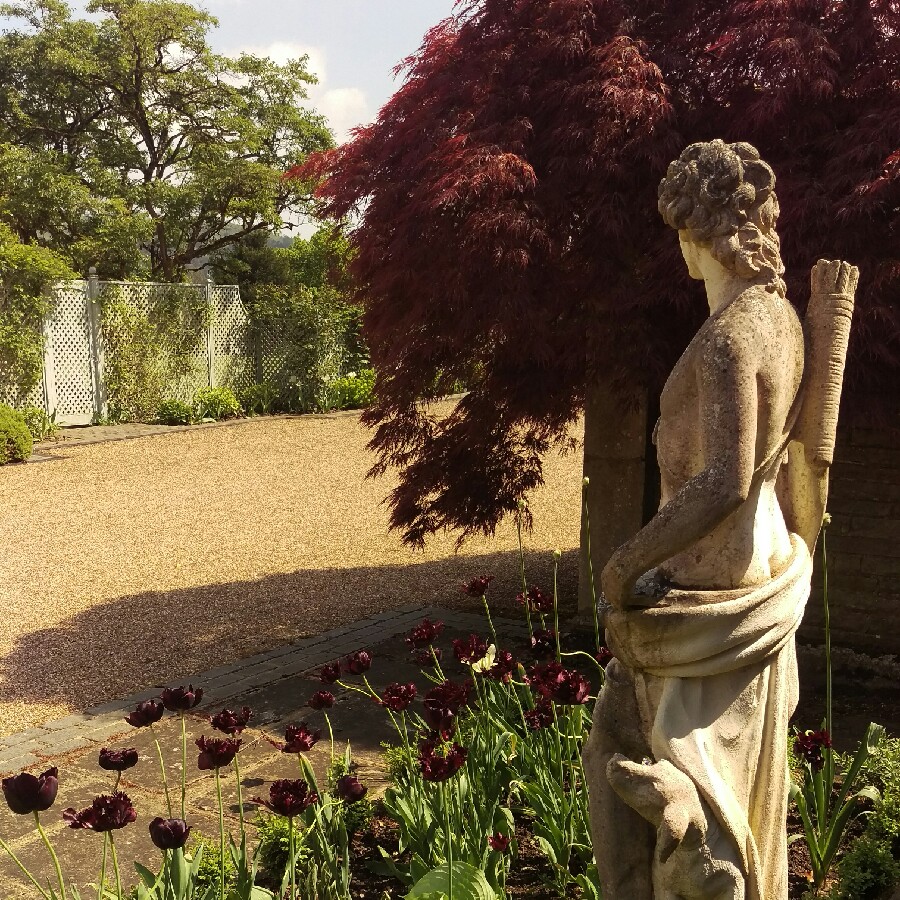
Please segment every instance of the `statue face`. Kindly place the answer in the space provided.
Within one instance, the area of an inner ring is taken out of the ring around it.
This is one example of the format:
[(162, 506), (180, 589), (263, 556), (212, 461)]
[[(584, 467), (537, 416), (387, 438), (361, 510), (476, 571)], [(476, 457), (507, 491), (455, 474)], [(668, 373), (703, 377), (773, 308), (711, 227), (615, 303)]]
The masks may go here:
[(704, 277), (701, 269), (699, 256), (701, 249), (697, 244), (690, 240), (689, 234), (686, 230), (682, 229), (678, 231), (680, 245), (688, 270), (690, 277), (701, 281)]

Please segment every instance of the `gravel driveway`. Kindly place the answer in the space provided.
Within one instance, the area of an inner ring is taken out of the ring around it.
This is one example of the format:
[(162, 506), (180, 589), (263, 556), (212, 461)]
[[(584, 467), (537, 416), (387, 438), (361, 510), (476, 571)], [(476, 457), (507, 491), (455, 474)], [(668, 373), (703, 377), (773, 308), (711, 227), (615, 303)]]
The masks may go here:
[[(59, 445), (54, 462), (0, 467), (0, 736), (235, 659), (387, 609), (421, 600), (423, 605), (464, 603), (457, 586), (462, 579), (486, 572), (497, 576), (492, 592), (500, 606), (511, 607), (518, 579), (515, 524), (506, 522), (494, 538), (474, 538), (456, 555), (454, 535), (438, 535), (423, 552), (403, 548), (398, 535), (387, 532), (387, 510), (381, 501), (395, 482), (390, 476), (374, 481), (364, 479), (373, 457), (365, 448), (367, 434), (354, 415), (252, 419), (230, 426), (79, 447)], [(575, 588), (581, 478), (580, 453), (546, 459), (546, 487), (531, 500), (536, 529), (526, 540), (530, 580), (549, 587), (550, 549), (564, 550), (561, 585), (570, 593)]]

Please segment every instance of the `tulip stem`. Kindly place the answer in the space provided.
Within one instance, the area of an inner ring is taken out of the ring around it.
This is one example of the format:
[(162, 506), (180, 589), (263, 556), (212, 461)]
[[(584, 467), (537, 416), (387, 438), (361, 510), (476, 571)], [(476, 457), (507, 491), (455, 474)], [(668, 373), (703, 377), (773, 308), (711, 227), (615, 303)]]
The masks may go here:
[(289, 853), (290, 888), (291, 892), (290, 896), (291, 900), (296, 900), (295, 871), (294, 831), (294, 825), (293, 816), (288, 816)]
[(493, 640), (495, 647), (499, 647), (499, 643), (496, 630), (491, 615), (488, 601), (485, 594), (482, 594), (481, 598), (484, 608), (488, 624)]
[(107, 838), (108, 840), (108, 833), (104, 833), (102, 854), (101, 871), (98, 889), (98, 900), (102, 900), (106, 875), (108, 847)]
[(117, 898), (123, 898), (121, 879), (117, 854), (114, 841), (113, 833), (110, 831), (108, 835), (116, 882)]
[(443, 803), (445, 815), (445, 824), (447, 845), (448, 877), (448, 900), (453, 900), (453, 857), (452, 834), (450, 818), (450, 810), (447, 786), (447, 781), (441, 783), (441, 789), (443, 796)]
[(31, 873), (19, 859), (7, 843), (0, 838), (0, 846), (9, 856), (15, 864), (30, 881), (46, 900), (51, 900), (50, 896), (47, 892), (34, 877)]
[(334, 743), (334, 736), (331, 722), (328, 713), (323, 711), (324, 716), (328, 730), (330, 739), (331, 751), (331, 760), (332, 766), (335, 758)]
[(525, 566), (524, 547), (522, 537), (522, 509), (520, 508), (516, 516), (516, 523), (520, 564), (520, 572), (522, 587), (523, 604), (530, 638), (533, 639), (534, 635), (534, 631), (532, 623), (525, 570)]
[(588, 485), (583, 483), (582, 491), (585, 533), (585, 550), (588, 572), (588, 579), (591, 593), (594, 631), (596, 650), (599, 652), (601, 646), (598, 613), (598, 607), (592, 562), (591, 549), (590, 522), (587, 492)]
[(241, 779), (237, 753), (233, 760), (237, 785), (237, 793), (242, 841), (245, 841), (246, 836), (245, 831), (244, 809), (243, 805)]
[(225, 900), (225, 845), (224, 812), (223, 801), (219, 768), (215, 768), (215, 776), (219, 813), (220, 849), (220, 894), (221, 900)]
[(37, 829), (50, 855), (54, 865), (60, 889), (62, 900), (66, 900), (66, 893), (64, 881), (59, 860), (39, 819), (39, 814), (36, 810), (34, 814)]
[(553, 574), (553, 600), (554, 628), (556, 647), (556, 658), (557, 662), (561, 662), (561, 652), (559, 628), (558, 601), (558, 578), (559, 556), (558, 552), (554, 553)]
[(181, 816), (182, 820), (186, 820), (186, 723), (184, 713), (181, 713), (182, 746), (181, 797)]
[(153, 736), (157, 752), (165, 795), (169, 818), (173, 817), (172, 807), (167, 779), (166, 771), (162, 752), (160, 744), (152, 723), (149, 726)]

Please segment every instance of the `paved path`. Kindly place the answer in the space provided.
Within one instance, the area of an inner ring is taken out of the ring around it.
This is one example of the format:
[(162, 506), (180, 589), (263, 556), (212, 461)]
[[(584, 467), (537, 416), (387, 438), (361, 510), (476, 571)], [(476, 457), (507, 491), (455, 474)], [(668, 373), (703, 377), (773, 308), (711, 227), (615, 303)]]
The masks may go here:
[[(372, 650), (374, 662), (368, 677), (376, 691), (391, 681), (418, 681), (421, 691), (428, 688), (417, 667), (413, 667), (401, 636), (425, 616), (446, 621), (447, 628), (439, 643), (448, 648), (451, 637), (487, 632), (483, 616), (434, 608), (408, 607), (386, 612), (347, 626), (181, 680), (204, 688), (204, 701), (189, 717), (187, 819), (202, 835), (215, 840), (218, 834), (217, 807), (213, 775), (197, 771), (194, 738), (210, 731), (206, 718), (226, 706), (237, 709), (246, 704), (255, 711), (240, 756), (246, 815), (253, 820), (255, 806), (248, 801), (255, 796), (267, 796), (268, 783), (277, 778), (299, 776), (296, 757), (280, 753), (264, 736), (282, 737), (285, 723), (303, 720), (322, 727), (323, 717), (306, 706), (307, 699), (323, 686), (314, 673), (322, 665), (363, 647)], [(66, 828), (60, 812), (69, 805), (82, 810), (98, 793), (110, 793), (113, 775), (96, 767), (100, 747), (136, 747), (141, 755), (138, 766), (124, 774), (120, 788), (127, 792), (139, 813), (137, 823), (116, 834), (116, 841), (127, 877), (132, 881), (132, 859), (154, 865), (158, 855), (148, 839), (147, 824), (154, 816), (166, 814), (155, 748), (148, 729), (133, 729), (122, 720), (138, 701), (159, 695), (161, 684), (140, 693), (0, 740), (0, 774), (12, 774), (26, 768), (37, 774), (54, 764), (60, 771), (60, 793), (54, 807), (42, 817), (70, 879), (82, 888), (99, 877), (99, 835)], [(337, 702), (331, 713), (336, 742), (342, 747), (350, 740), (361, 779), (376, 791), (383, 780), (379, 744), (392, 739), (388, 718), (378, 706), (349, 691), (336, 690)], [(42, 844), (34, 834), (30, 817), (13, 816), (0, 801), (0, 835), (40, 877), (53, 875)], [(170, 791), (177, 807), (180, 797), (180, 722), (168, 714), (155, 728), (168, 763)], [(0, 897), (27, 900), (37, 896), (13, 864), (0, 851)], [(239, 810), (232, 776), (222, 772), (229, 828), (237, 831)], [(502, 641), (521, 642), (526, 633), (522, 622), (495, 618)], [(326, 738), (309, 755), (319, 778), (323, 778), (330, 753)]]

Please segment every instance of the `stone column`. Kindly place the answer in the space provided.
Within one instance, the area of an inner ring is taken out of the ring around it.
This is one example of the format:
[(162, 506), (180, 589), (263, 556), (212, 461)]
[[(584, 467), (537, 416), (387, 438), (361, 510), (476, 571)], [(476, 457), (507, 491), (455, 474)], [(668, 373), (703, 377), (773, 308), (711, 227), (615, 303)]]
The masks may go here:
[[(627, 410), (608, 386), (602, 383), (588, 390), (585, 412), (584, 456), (583, 471), (590, 483), (586, 493), (590, 517), (590, 536), (591, 558), (596, 589), (599, 594), (601, 571), (615, 549), (642, 527), (644, 499), (644, 459), (646, 439), (646, 403), (643, 399), (637, 409)], [(591, 589), (586, 545), (585, 520), (582, 512), (581, 551), (579, 566), (579, 611), (590, 613), (591, 609)]]

